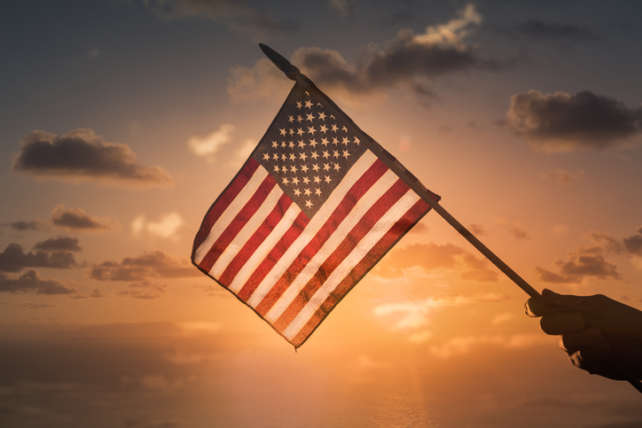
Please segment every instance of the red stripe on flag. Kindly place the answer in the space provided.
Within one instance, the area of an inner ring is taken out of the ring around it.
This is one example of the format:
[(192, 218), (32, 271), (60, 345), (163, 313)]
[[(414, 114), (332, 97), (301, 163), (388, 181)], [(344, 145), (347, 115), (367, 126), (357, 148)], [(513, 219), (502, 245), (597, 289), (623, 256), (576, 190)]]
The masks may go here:
[(250, 220), (276, 184), (275, 178), (268, 174), (256, 191), (219, 237), (208, 252), (199, 265), (204, 271), (209, 271), (220, 255), (239, 232), (246, 222)]
[(290, 227), (284, 234), (270, 252), (263, 260), (255, 270), (237, 294), (239, 298), (245, 301), (250, 297), (259, 284), (290, 246), (302, 232), (305, 228), (309, 221), (305, 213), (301, 212)]
[(394, 244), (410, 227), (431, 208), (424, 200), (420, 200), (408, 210), (375, 245), (368, 253), (351, 271), (328, 297), (305, 325), (291, 341), (292, 344), (297, 347), (301, 345), (314, 330), (340, 301), (368, 271)]
[(230, 183), (208, 211), (195, 238), (194, 243), (193, 251), (195, 251), (207, 237), (213, 225), (242, 189), (247, 183), (258, 167), (260, 163), (251, 157), (245, 164), (234, 179)]
[(219, 280), (223, 285), (227, 286), (231, 283), (235, 276), (249, 258), (279, 222), (293, 201), (285, 194), (283, 194), (273, 209), (263, 222), (252, 235), (225, 269)]
[(275, 327), (279, 332), (285, 329), (315, 293), (319, 289), (334, 270), (350, 253), (386, 212), (407, 192), (409, 188), (403, 180), (399, 179), (381, 196), (363, 216), (332, 253), (323, 263), (315, 274), (308, 282), (279, 318), (274, 324)]
[(256, 308), (258, 313), (264, 316), (289, 286), (290, 284), (331, 235), (360, 199), (367, 191), (388, 169), (380, 159), (377, 159), (369, 168), (354, 184), (321, 228), (306, 246), (299, 254), (287, 270), (266, 295)]

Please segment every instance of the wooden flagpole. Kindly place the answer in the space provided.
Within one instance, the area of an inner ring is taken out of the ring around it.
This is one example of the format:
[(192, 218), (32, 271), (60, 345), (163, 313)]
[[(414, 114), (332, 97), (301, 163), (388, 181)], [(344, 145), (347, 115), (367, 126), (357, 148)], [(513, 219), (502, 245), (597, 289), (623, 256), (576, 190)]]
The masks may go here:
[[(531, 297), (540, 296), (539, 292), (534, 288), (479, 240), (444, 208), (439, 203), (440, 198), (429, 190), (393, 156), (370, 136), (369, 141), (369, 147), (387, 166), (401, 177), (405, 178), (406, 183), (447, 222), (519, 287)], [(284, 57), (266, 45), (259, 42), (259, 46), (266, 56), (290, 79), (312, 88), (322, 94), (310, 79), (302, 73)], [(628, 380), (639, 392), (642, 392), (642, 383), (637, 380)], [(342, 111), (327, 95), (324, 100), (337, 111)], [(360, 129), (353, 121), (352, 125)]]
[[(412, 189), (466, 239), (495, 265), (499, 269), (505, 274), (519, 287), (531, 297), (540, 296), (537, 291), (479, 240), (439, 204), (439, 197), (430, 191), (392, 155), (373, 139), (370, 137), (369, 147), (386, 165), (406, 181)], [(289, 79), (299, 82), (308, 87), (318, 89), (311, 80), (304, 75), (284, 57), (266, 45), (259, 43), (260, 47), (265, 54)], [(326, 101), (338, 111), (341, 109), (330, 99), (326, 97)], [(357, 125), (353, 123), (356, 128), (360, 129)]]

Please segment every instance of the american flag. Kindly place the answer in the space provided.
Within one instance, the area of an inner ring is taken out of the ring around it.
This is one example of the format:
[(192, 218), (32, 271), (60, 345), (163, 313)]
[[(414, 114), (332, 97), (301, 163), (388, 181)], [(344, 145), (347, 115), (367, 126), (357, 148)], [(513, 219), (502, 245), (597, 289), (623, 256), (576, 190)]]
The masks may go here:
[(252, 309), (295, 347), (301, 346), (335, 306), (398, 240), (431, 208), (419, 194), (423, 191), (436, 201), (440, 198), (426, 189), (375, 141), (362, 131), (324, 94), (312, 84), (297, 82), (272, 123), (244, 165), (209, 209), (194, 240), (192, 262), (203, 272), (215, 280)]

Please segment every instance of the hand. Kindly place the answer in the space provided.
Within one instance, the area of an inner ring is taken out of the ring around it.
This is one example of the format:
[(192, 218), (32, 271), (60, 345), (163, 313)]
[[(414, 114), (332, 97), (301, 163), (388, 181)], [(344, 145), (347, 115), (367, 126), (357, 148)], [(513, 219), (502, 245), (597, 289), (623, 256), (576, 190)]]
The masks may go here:
[(527, 303), (530, 310), (535, 316), (542, 316), (541, 327), (545, 333), (553, 335), (562, 335), (563, 348), (568, 354), (573, 365), (594, 374), (617, 380), (642, 380), (642, 312), (602, 295), (585, 296), (563, 295), (545, 289), (540, 296), (531, 298)]

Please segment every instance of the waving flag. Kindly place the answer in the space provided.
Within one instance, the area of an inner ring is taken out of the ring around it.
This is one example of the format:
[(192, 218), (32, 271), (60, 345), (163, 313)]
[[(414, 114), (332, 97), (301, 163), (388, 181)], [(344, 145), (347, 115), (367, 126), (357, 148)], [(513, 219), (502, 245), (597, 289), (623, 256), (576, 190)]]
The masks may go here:
[(209, 209), (194, 240), (192, 260), (199, 269), (214, 279), (252, 309), (295, 347), (300, 346), (337, 304), (377, 262), (431, 207), (418, 193), (428, 194), (437, 202), (439, 197), (429, 192), (389, 154), (359, 128), (324, 94), (312, 84), (299, 81), (295, 85), (269, 128), (239, 172)]

